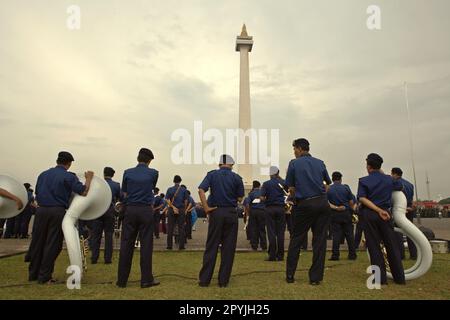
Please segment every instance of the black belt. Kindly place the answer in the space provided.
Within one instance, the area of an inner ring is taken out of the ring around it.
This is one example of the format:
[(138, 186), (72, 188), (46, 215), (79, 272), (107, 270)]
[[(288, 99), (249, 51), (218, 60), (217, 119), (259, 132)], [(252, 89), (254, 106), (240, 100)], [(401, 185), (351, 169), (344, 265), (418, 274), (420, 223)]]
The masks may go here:
[(319, 199), (324, 197), (327, 195), (318, 195), (320, 196), (308, 197), (310, 198), (297, 199), (296, 198), (295, 203), (298, 205), (305, 202), (306, 201), (314, 200), (315, 199)]

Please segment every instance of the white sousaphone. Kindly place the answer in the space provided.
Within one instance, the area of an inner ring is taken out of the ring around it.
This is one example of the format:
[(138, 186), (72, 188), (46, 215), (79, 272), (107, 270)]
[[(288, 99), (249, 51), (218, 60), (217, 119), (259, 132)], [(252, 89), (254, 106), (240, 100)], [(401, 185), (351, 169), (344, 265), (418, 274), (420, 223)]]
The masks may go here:
[[(62, 227), (71, 266), (77, 266), (83, 271), (83, 260), (78, 229), (77, 227), (79, 219), (84, 220), (93, 220), (103, 215), (108, 209), (111, 204), (112, 196), (110, 188), (106, 181), (94, 175), (87, 196), (74, 195), (73, 199), (66, 213), (62, 223)], [(79, 176), (80, 180), (84, 179), (84, 177)]]
[(23, 205), (22, 209), (18, 211), (16, 202), (10, 199), (0, 196), (0, 219), (5, 219), (12, 218), (20, 214), (24, 209), (28, 201), (28, 197), (27, 192), (23, 184), (15, 179), (9, 176), (4, 175), (0, 175), (0, 188), (5, 190), (18, 197), (22, 201)]
[[(431, 267), (433, 257), (431, 245), (423, 233), (410, 221), (406, 218), (407, 201), (405, 195), (400, 191), (395, 191), (392, 193), (392, 197), (393, 209), (392, 207), (393, 218), (396, 225), (395, 231), (401, 232), (413, 241), (417, 248), (417, 259), (415, 264), (410, 268), (405, 270), (405, 280), (413, 280), (425, 274)], [(392, 279), (392, 274), (388, 272), (388, 277)]]

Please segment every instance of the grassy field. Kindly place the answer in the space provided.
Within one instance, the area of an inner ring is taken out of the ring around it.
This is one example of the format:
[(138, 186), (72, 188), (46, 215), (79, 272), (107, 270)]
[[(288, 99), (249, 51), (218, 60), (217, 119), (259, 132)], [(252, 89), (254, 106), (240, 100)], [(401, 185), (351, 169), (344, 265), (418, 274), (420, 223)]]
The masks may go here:
[(237, 253), (229, 288), (219, 288), (215, 277), (209, 288), (200, 288), (197, 284), (197, 277), (201, 264), (202, 252), (154, 252), (154, 274), (161, 282), (160, 286), (141, 290), (139, 283), (139, 253), (135, 254), (133, 267), (128, 287), (124, 289), (115, 288), (115, 283), (117, 272), (117, 255), (112, 265), (97, 264), (89, 266), (80, 290), (67, 290), (65, 283), (66, 276), (65, 269), (68, 264), (68, 256), (64, 250), (57, 261), (54, 276), (61, 282), (53, 285), (41, 285), (27, 282), (27, 265), (23, 261), (23, 255), (0, 259), (0, 299), (172, 299), (450, 299), (450, 254), (435, 255), (431, 270), (422, 278), (408, 282), (405, 287), (391, 283), (380, 290), (369, 290), (366, 286), (368, 260), (366, 254), (361, 253), (357, 261), (342, 260), (337, 262), (327, 261), (324, 282), (319, 286), (308, 285), (307, 271), (311, 260), (311, 252), (302, 253), (296, 278), (296, 284), (287, 284), (284, 280), (285, 262), (264, 262), (265, 254), (257, 252)]

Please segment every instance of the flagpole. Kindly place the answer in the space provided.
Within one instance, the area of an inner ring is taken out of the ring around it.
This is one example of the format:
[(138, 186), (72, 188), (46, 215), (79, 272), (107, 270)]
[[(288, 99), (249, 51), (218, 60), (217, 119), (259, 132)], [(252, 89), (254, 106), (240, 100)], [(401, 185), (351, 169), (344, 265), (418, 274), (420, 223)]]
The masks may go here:
[(409, 106), (408, 93), (408, 89), (406, 81), (404, 84), (405, 94), (406, 105), (408, 120), (409, 136), (410, 148), (412, 167), (413, 171), (414, 183), (415, 190), (416, 202), (418, 202), (418, 193), (416, 175), (415, 165), (414, 158), (414, 148), (412, 134), (412, 128), (410, 111)]

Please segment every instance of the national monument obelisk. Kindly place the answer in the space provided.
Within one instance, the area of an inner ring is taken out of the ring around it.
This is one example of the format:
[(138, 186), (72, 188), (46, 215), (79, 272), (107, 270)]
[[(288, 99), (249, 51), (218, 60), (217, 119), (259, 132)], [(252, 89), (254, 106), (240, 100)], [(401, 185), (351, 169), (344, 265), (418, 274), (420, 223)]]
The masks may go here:
[[(239, 99), (239, 129), (241, 129), (245, 132), (251, 128), (251, 118), (250, 95), (249, 64), (249, 54), (252, 50), (253, 44), (253, 37), (248, 35), (245, 24), (244, 23), (241, 33), (236, 40), (236, 51), (240, 52), (240, 76)], [(247, 141), (240, 141), (244, 138), (239, 138), (239, 145), (244, 144), (245, 146), (245, 163), (238, 163), (238, 172), (243, 179), (244, 185), (247, 193), (252, 188), (252, 165), (249, 161), (250, 157), (250, 148), (251, 140), (249, 137)]]

